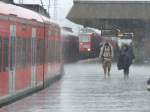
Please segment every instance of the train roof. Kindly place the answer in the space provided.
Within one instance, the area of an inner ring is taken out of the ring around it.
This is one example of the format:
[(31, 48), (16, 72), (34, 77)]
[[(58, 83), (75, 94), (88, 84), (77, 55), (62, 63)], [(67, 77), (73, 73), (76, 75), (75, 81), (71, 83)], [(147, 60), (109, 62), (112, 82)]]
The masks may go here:
[(86, 33), (96, 33), (101, 35), (101, 30), (99, 30), (95, 28), (91, 28), (87, 27), (88, 28), (84, 28), (80, 30), (79, 34)]
[(61, 27), (61, 31), (62, 35), (68, 35), (79, 36), (76, 34), (72, 31), (70, 31), (63, 27)]
[(0, 14), (7, 15), (13, 15), (17, 17), (26, 19), (31, 20), (35, 20), (39, 22), (44, 22), (48, 23), (53, 22), (51, 23), (57, 24), (55, 21), (51, 20), (50, 19), (50, 18), (44, 16), (36, 12), (22, 7), (11, 4), (3, 3), (5, 2), (0, 1)]

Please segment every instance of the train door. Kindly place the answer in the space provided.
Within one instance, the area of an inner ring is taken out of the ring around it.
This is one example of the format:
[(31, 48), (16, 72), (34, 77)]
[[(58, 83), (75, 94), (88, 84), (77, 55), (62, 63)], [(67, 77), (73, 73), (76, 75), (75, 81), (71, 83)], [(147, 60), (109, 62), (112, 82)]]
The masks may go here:
[(31, 52), (32, 56), (32, 69), (31, 72), (32, 70), (31, 74), (32, 72), (31, 77), (31, 87), (35, 87), (36, 85), (36, 28), (32, 28), (32, 44), (31, 42), (32, 50), (32, 54)]
[(4, 97), (8, 95), (9, 93), (9, 75), (8, 71), (9, 71), (8, 64), (8, 60), (9, 56), (8, 58), (9, 50), (9, 39), (8, 41), (9, 33), (9, 26), (7, 18), (5, 21), (1, 19), (0, 20), (0, 100), (4, 95)]
[(16, 58), (15, 60), (16, 54), (16, 25), (12, 24), (11, 26), (10, 24), (10, 33), (9, 48), (9, 62), (10, 60), (9, 67), (9, 92), (10, 94), (14, 94), (15, 92), (15, 78), (16, 64)]

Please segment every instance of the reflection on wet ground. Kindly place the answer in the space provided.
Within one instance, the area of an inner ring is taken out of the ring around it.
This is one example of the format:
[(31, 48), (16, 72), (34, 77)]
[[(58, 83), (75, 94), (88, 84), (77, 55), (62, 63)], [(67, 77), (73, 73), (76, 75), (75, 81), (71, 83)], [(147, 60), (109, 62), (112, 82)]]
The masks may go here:
[(112, 66), (111, 77), (105, 80), (103, 75), (103, 71), (99, 63), (94, 62), (94, 63), (83, 61), (77, 63), (65, 65), (65, 76), (58, 82), (46, 89), (33, 95), (16, 102), (10, 105), (4, 107), (0, 109), (0, 112), (150, 112), (150, 93), (146, 89), (146, 81), (150, 76), (149, 66), (132, 66), (131, 69), (130, 77), (128, 80), (124, 80), (122, 71), (118, 71), (115, 64)]

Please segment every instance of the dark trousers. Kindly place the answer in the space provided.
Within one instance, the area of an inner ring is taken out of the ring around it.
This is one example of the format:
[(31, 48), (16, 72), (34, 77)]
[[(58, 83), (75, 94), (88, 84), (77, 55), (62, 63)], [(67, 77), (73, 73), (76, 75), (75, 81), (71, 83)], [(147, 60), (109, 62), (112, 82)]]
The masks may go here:
[(124, 76), (127, 77), (129, 76), (129, 68), (130, 67), (124, 69)]

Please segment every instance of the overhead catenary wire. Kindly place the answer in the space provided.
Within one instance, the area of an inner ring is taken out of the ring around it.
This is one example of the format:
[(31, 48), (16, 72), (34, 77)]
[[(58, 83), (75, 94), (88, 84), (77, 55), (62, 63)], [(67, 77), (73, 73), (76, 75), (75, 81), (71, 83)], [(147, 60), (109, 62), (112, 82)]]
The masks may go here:
[(40, 0), (42, 7), (44, 7), (43, 0)]

